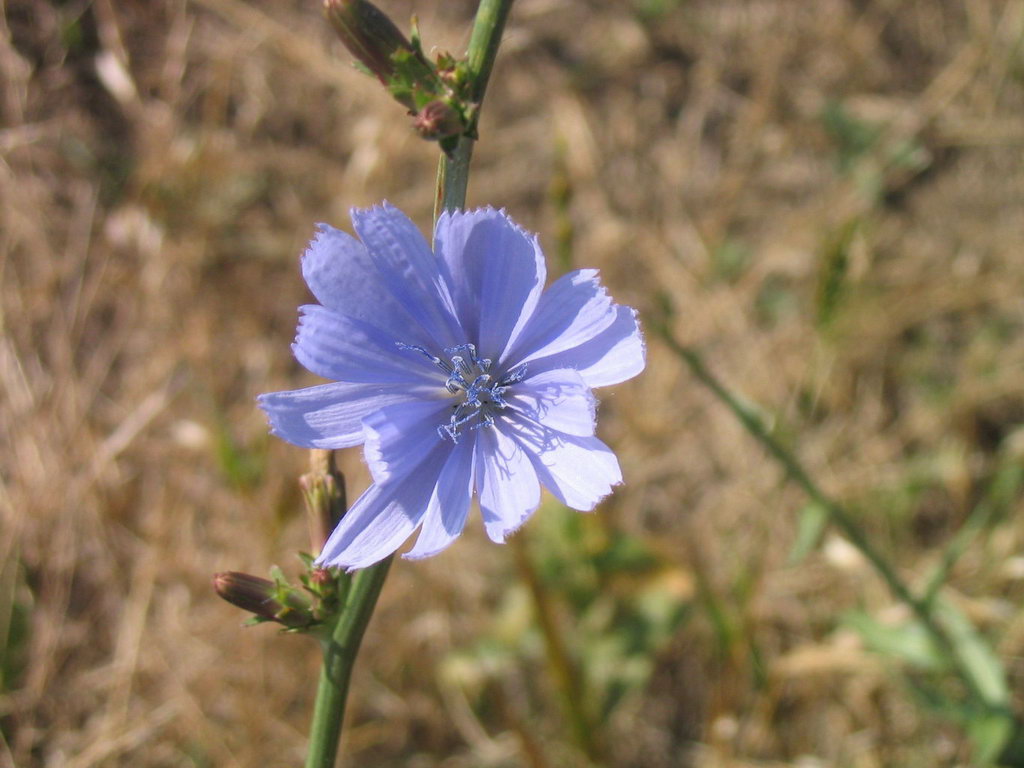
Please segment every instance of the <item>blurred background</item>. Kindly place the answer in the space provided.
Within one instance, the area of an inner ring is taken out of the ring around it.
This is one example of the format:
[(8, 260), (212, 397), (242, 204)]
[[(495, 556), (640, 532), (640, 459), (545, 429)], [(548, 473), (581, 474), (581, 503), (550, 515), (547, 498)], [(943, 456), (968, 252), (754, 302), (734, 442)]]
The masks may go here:
[[(310, 549), (296, 479), (306, 468), (306, 452), (269, 438), (256, 394), (317, 383), (289, 355), (298, 305), (308, 300), (297, 261), (318, 220), (348, 228), (347, 209), (389, 199), (429, 228), (437, 148), (420, 140), (376, 81), (355, 71), (311, 0), (4, 0), (0, 59), (0, 766), (288, 767), (301, 763), (319, 660), (313, 640), (240, 625), (245, 615), (214, 596), (209, 577), (220, 570), (299, 572), (297, 551)], [(671, 328), (765, 419), (912, 585), (957, 551), (941, 595), (990, 642), (1013, 690), (1024, 677), (1024, 524), (1020, 491), (1024, 474), (1024, 2), (1013, 0), (517, 0), (487, 97), (468, 203), (501, 206), (541, 237), (553, 273), (598, 266), (617, 301), (638, 307), (649, 328), (671, 306)], [(601, 393), (600, 435), (617, 450), (627, 482), (591, 516), (568, 512), (550, 500), (507, 547), (490, 545), (477, 522), (442, 556), (393, 566), (356, 669), (343, 749), (345, 766), (801, 766), (970, 766), (972, 722), (951, 708), (958, 686), (871, 569), (652, 332), (646, 373)], [(402, 28), (417, 13), (426, 49), (464, 53), (475, 2), (379, 0)], [(342, 456), (351, 499), (368, 483), (358, 451)]]

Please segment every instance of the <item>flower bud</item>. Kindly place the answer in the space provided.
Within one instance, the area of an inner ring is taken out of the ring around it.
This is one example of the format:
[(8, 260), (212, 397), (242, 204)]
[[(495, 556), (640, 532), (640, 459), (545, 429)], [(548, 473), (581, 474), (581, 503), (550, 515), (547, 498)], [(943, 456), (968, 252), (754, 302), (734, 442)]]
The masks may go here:
[(346, 511), (346, 499), (344, 477), (337, 469), (330, 451), (314, 449), (311, 453), (311, 471), (301, 476), (299, 482), (306, 508), (312, 549), (313, 553), (319, 553), (332, 531)]
[(437, 100), (429, 103), (419, 112), (414, 121), (414, 127), (421, 137), (431, 140), (438, 140), (451, 136), (455, 136), (462, 132), (464, 126), (458, 112), (447, 103)]
[(321, 567), (317, 567), (312, 570), (310, 577), (311, 583), (320, 589), (324, 589), (331, 586), (335, 583), (335, 578), (328, 569)]
[(248, 574), (237, 572), (222, 572), (214, 575), (213, 580), (214, 589), (220, 597), (228, 602), (265, 620), (274, 621), (289, 627), (304, 627), (312, 623), (311, 602), (299, 592), (283, 584)]
[(327, 18), (343, 43), (353, 56), (383, 83), (388, 86), (395, 71), (393, 56), (400, 51), (415, 54), (412, 44), (383, 12), (366, 0), (325, 0), (324, 7)]

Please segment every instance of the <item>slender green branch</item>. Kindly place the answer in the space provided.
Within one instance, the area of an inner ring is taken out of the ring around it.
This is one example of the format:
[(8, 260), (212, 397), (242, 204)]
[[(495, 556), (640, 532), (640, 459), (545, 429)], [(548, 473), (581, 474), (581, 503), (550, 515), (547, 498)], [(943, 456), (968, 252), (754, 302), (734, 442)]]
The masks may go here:
[(466, 136), (461, 136), (451, 156), (442, 153), (439, 161), (437, 177), (437, 186), (434, 213), (435, 222), (443, 210), (457, 210), (465, 207), (466, 195), (468, 185), (469, 169), (474, 140)]
[(475, 19), (467, 54), (467, 61), (472, 84), (470, 92), (471, 100), (478, 105), (482, 104), (501, 38), (505, 23), (512, 7), (512, 0), (481, 0)]
[(799, 462), (771, 433), (756, 413), (743, 403), (724, 386), (707, 367), (698, 352), (678, 342), (667, 327), (661, 325), (656, 329), (668, 347), (685, 362), (693, 375), (703, 384), (727, 407), (750, 434), (782, 465), (789, 477), (806, 492), (808, 496), (826, 511), (831, 521), (870, 563), (885, 582), (895, 597), (907, 605), (959, 675), (975, 701), (985, 708), (993, 707), (969, 667), (964, 661), (948, 632), (933, 613), (929, 604), (917, 598), (896, 571), (867, 538), (844, 507), (824, 493)]
[(306, 768), (332, 768), (335, 764), (350, 677), (363, 635), (371, 617), (393, 557), (389, 557), (382, 562), (356, 573), (354, 577), (344, 606), (330, 634), (323, 642), (323, 659), (312, 722)]
[[(474, 105), (473, 131), (476, 126), (506, 21), (514, 0), (481, 0), (475, 18), (467, 55), (469, 74), (471, 79), (470, 100)], [(471, 136), (459, 136), (458, 142), (450, 156), (444, 154), (440, 157), (438, 172), (438, 194), (435, 203), (435, 220), (442, 210), (453, 210), (463, 208), (465, 204), (470, 162), (475, 141)]]
[(996, 512), (996, 506), (989, 500), (984, 500), (952, 539), (943, 553), (940, 561), (928, 579), (922, 593), (921, 601), (927, 606), (932, 606), (958, 560), (975, 538), (989, 525)]

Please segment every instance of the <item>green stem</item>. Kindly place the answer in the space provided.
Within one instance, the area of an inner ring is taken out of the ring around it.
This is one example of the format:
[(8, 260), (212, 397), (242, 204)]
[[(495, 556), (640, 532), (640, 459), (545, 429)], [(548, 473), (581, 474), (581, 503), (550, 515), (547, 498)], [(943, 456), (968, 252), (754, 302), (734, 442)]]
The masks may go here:
[(501, 38), (505, 23), (512, 7), (512, 0), (481, 0), (475, 17), (467, 54), (467, 61), (472, 84), (470, 91), (471, 100), (478, 105), (482, 104)]
[[(392, 560), (389, 556), (384, 561), (359, 572), (353, 577), (344, 604), (328, 638), (323, 644), (323, 661), (314, 708), (306, 768), (333, 768), (336, 760), (350, 676), (365, 629), (371, 617)], [(500, 42), (503, 28), (513, 0), (481, 0), (474, 23), (467, 58), (472, 79), (470, 93), (479, 111)], [(465, 204), (473, 139), (464, 135), (459, 141), (450, 158), (442, 154), (438, 173), (435, 212), (435, 222), (441, 211), (462, 208)]]
[(460, 209), (465, 207), (466, 195), (468, 184), (470, 161), (475, 141), (467, 136), (460, 136), (456, 147), (450, 156), (442, 153), (438, 166), (436, 195), (434, 211), (435, 222), (443, 211)]
[(383, 561), (355, 574), (344, 605), (329, 636), (323, 642), (323, 658), (312, 722), (306, 768), (332, 768), (335, 764), (350, 677), (362, 638), (373, 612), (392, 560), (391, 555)]
[[(467, 54), (468, 71), (471, 79), (470, 100), (476, 106), (471, 132), (475, 133), (476, 126), (504, 27), (514, 0), (481, 0), (475, 18)], [(437, 192), (434, 215), (436, 219), (442, 211), (465, 208), (470, 162), (475, 141), (472, 137), (463, 135), (450, 155), (442, 154), (439, 162)]]
[(940, 561), (927, 581), (922, 593), (921, 602), (930, 607), (935, 603), (941, 589), (947, 580), (955, 564), (977, 535), (990, 525), (996, 511), (996, 506), (989, 500), (984, 500), (952, 539), (944, 552)]
[(696, 351), (679, 343), (665, 325), (656, 329), (670, 349), (684, 361), (693, 375), (713, 393), (736, 417), (749, 434), (759, 441), (783, 467), (790, 478), (806, 492), (808, 496), (826, 511), (831, 521), (870, 563), (885, 582), (895, 597), (908, 606), (959, 675), (975, 701), (987, 709), (1000, 707), (990, 702), (957, 649), (956, 644), (932, 612), (930, 604), (918, 599), (893, 568), (868, 540), (844, 507), (823, 492), (795, 457), (771, 433), (757, 414), (739, 400), (712, 374)]

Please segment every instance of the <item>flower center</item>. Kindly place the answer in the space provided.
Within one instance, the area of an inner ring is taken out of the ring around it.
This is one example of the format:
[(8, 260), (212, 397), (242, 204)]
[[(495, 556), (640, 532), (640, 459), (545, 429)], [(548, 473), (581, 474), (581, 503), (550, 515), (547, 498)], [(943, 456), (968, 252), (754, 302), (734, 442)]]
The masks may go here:
[(465, 395), (460, 403), (455, 406), (448, 423), (438, 426), (438, 433), (456, 443), (461, 428), (466, 425), (473, 429), (490, 426), (494, 424), (494, 413), (509, 407), (503, 396), (511, 386), (525, 379), (526, 365), (522, 364), (513, 367), (498, 377), (490, 372), (492, 360), (478, 358), (474, 344), (465, 344), (443, 349), (446, 359), (435, 356), (422, 346), (399, 343), (399, 349), (416, 351), (425, 356), (448, 376), (444, 387), (453, 395)]

